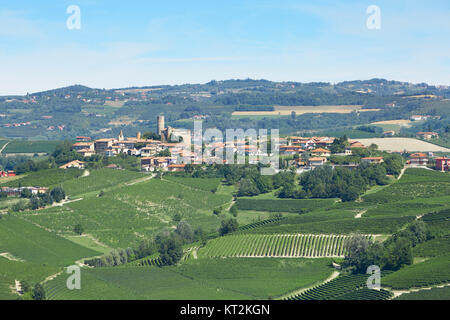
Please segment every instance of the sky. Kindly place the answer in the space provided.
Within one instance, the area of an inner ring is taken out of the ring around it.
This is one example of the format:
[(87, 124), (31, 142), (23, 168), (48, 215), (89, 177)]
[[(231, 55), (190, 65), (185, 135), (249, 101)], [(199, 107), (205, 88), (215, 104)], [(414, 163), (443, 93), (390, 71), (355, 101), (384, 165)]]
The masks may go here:
[[(0, 95), (24, 94), (76, 84), (99, 88), (115, 88), (169, 84), (204, 83), (213, 80), (240, 79), (250, 78), (284, 81), (313, 82), (317, 81), (332, 82), (378, 78), (419, 83), (450, 85), (450, 0), (389, 0), (291, 1), (241, 0), (213, 1), (181, 0), (160, 1), (72, 0), (20, 0), (10, 1), (0, 0)], [(367, 8), (375, 4), (380, 10), (380, 29), (369, 29), (366, 22), (372, 18), (372, 12), (367, 13)], [(66, 22), (74, 14), (66, 9), (75, 4), (80, 10), (80, 29), (69, 29)]]

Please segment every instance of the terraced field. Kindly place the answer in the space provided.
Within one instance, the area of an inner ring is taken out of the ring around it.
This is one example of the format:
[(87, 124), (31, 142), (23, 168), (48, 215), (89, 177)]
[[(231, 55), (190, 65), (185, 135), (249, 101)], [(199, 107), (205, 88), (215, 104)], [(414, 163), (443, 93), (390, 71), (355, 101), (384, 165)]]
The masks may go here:
[(211, 240), (206, 247), (199, 250), (199, 257), (298, 257), (310, 258), (327, 257), (344, 257), (345, 253), (344, 245), (346, 240), (349, 239), (349, 235), (321, 235), (299, 234), (275, 234), (267, 235), (253, 234), (247, 235), (232, 235)]

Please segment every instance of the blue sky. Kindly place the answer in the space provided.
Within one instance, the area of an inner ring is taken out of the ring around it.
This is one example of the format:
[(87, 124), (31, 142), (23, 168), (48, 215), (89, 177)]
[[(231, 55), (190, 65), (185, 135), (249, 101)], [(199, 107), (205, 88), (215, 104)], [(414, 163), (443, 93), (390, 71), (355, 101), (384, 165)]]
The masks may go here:
[[(259, 0), (237, 1), (177, 1), (106, 1), (102, 0), (40, 1), (0, 1), (0, 94), (20, 94), (75, 84), (101, 88), (110, 88), (164, 84), (200, 83), (233, 78), (252, 78), (279, 81), (335, 81), (377, 78), (450, 85), (450, 2), (446, 0), (417, 1), (413, 0), (366, 1), (362, 0), (332, 1), (271, 1)], [(81, 10), (81, 30), (68, 30), (65, 24), (69, 16), (65, 11), (69, 5), (78, 5)], [(365, 11), (370, 4), (381, 8), (381, 30), (370, 30), (365, 26), (368, 15)]]

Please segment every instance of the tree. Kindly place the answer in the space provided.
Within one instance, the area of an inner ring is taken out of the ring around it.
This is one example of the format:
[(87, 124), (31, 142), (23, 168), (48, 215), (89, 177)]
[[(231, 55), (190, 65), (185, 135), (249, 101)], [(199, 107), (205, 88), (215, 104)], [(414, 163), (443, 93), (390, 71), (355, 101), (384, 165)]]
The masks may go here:
[(406, 238), (399, 238), (392, 243), (392, 244), (387, 247), (384, 258), (384, 268), (390, 270), (398, 270), (403, 266), (412, 264), (413, 261), (412, 248), (410, 240)]
[(370, 242), (362, 235), (358, 233), (353, 233), (350, 238), (346, 241), (345, 246), (347, 253), (344, 261), (343, 266), (349, 268), (352, 272), (357, 273), (365, 272), (364, 268), (365, 264), (366, 251), (368, 250)]
[(258, 195), (260, 192), (257, 186), (253, 180), (251, 179), (242, 179), (239, 185), (238, 196), (251, 196)]
[(76, 224), (74, 227), (74, 232), (79, 235), (82, 235), (84, 231), (84, 229), (81, 224)]
[(180, 221), (177, 226), (175, 230), (175, 233), (178, 234), (184, 243), (189, 243), (193, 241), (194, 239), (194, 233), (190, 225), (185, 221)]
[(32, 293), (32, 298), (35, 300), (45, 300), (45, 291), (43, 286), (39, 283), (37, 283), (34, 287)]
[(182, 246), (182, 242), (180, 238), (172, 233), (170, 234), (163, 234), (157, 237), (157, 243), (159, 247), (158, 252), (160, 253), (160, 257), (163, 263), (169, 265), (173, 265), (177, 263), (181, 258), (183, 254)]
[(34, 196), (30, 199), (30, 201), (29, 205), (31, 210), (35, 210), (39, 208), (40, 206), (40, 199), (38, 197)]
[(59, 202), (63, 200), (66, 196), (65, 192), (62, 187), (58, 187), (60, 186), (53, 188), (50, 193), (51, 197), (55, 200), (53, 201)]
[(25, 280), (24, 280), (20, 281), (20, 282), (23, 294), (24, 293), (25, 293), (29, 292), (30, 288), (30, 287), (29, 283)]
[(235, 204), (233, 204), (230, 209), (229, 211), (231, 215), (232, 214), (235, 217), (237, 217), (238, 213), (237, 205)]
[(221, 221), (221, 226), (219, 229), (219, 233), (222, 237), (224, 235), (238, 230), (238, 223), (236, 219), (232, 218), (224, 220)]

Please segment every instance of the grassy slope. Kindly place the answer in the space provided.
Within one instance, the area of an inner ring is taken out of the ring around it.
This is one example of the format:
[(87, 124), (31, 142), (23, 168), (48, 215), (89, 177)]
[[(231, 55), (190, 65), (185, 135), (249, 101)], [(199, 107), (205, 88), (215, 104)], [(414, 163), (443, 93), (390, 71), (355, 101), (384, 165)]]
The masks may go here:
[(11, 216), (0, 219), (0, 252), (8, 252), (17, 257), (29, 262), (40, 263), (44, 263), (48, 265), (63, 266), (72, 264), (80, 258), (94, 256), (100, 253), (78, 245), (51, 232), (49, 232), (15, 216)]
[(106, 268), (89, 270), (82, 274), (87, 274), (84, 287), (81, 291), (75, 292), (65, 289), (61, 278), (47, 283), (47, 289), (53, 299), (82, 299), (86, 298), (97, 299), (228, 299), (267, 299), (317, 282), (328, 277), (331, 272), (328, 259), (308, 260), (302, 259), (214, 259), (202, 260), (191, 260), (179, 266), (162, 268), (154, 267), (148, 267)]

